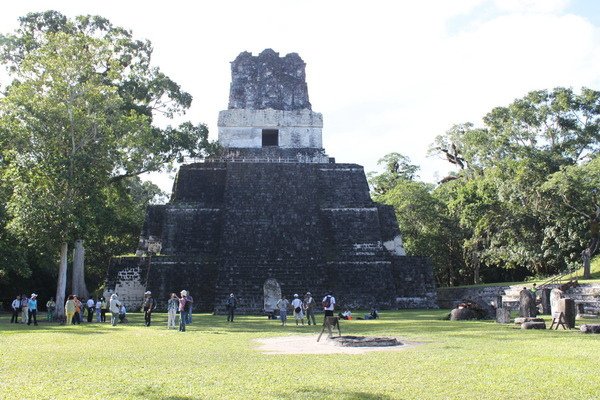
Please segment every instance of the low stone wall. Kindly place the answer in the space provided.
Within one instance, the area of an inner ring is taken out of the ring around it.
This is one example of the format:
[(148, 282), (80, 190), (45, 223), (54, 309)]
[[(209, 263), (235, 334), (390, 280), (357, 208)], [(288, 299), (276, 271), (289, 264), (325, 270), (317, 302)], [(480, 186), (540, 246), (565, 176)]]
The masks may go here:
[(457, 304), (463, 300), (472, 299), (480, 299), (484, 301), (488, 304), (495, 304), (497, 297), (504, 295), (505, 291), (511, 287), (509, 286), (488, 286), (486, 287), (463, 287), (455, 288), (451, 287), (437, 288), (437, 303), (440, 308), (453, 309)]
[[(461, 300), (476, 299), (481, 300), (488, 304), (496, 305), (498, 296), (502, 296), (503, 306), (512, 309), (518, 309), (519, 299), (519, 293), (523, 287), (531, 288), (531, 284), (518, 284), (520, 285), (504, 286), (459, 287), (457, 288), (449, 287), (437, 288), (437, 303), (440, 308), (454, 308)], [(577, 305), (581, 304), (586, 313), (596, 314), (600, 313), (600, 283), (586, 283), (570, 289), (564, 294), (568, 298), (572, 298)], [(553, 288), (559, 285), (549, 285), (548, 288)]]

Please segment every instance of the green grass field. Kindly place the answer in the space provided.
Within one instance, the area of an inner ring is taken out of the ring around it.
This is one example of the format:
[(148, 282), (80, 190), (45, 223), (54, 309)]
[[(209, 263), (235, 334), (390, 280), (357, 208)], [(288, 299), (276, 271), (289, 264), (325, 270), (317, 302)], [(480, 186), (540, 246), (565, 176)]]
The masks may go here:
[(62, 326), (44, 323), (37, 327), (9, 324), (5, 314), (0, 319), (0, 399), (434, 399), (596, 399), (600, 397), (599, 375), (600, 337), (572, 331), (523, 331), (511, 325), (500, 325), (493, 322), (454, 322), (442, 320), (444, 310), (415, 310), (382, 313), (382, 319), (375, 321), (342, 321), (343, 334), (396, 336), (425, 344), (402, 351), (369, 353), (358, 355), (267, 355), (256, 350), (255, 338), (302, 334), (316, 335), (320, 328), (288, 326), (282, 329), (277, 321), (268, 321), (264, 317), (242, 316), (229, 325), (222, 316), (194, 315), (194, 322), (185, 333), (165, 329), (166, 314), (155, 314), (155, 324), (148, 328), (143, 326), (141, 314), (132, 314), (129, 324), (112, 327), (108, 324), (83, 324), (79, 326)]

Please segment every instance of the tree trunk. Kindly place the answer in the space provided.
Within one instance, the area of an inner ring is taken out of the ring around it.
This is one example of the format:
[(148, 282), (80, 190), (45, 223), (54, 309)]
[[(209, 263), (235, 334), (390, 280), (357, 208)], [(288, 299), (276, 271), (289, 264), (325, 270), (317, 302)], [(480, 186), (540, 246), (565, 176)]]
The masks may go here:
[(68, 243), (61, 243), (59, 269), (56, 294), (56, 314), (57, 318), (62, 319), (64, 315), (65, 295), (67, 279), (67, 261)]
[(474, 284), (480, 284), (480, 261), (478, 260), (475, 261), (474, 270)]
[(583, 279), (591, 279), (591, 252), (589, 247), (582, 251), (581, 255), (583, 263)]
[(84, 259), (85, 252), (84, 247), (83, 240), (79, 239), (75, 241), (73, 253), (73, 270), (72, 289), (72, 293), (77, 295), (80, 299), (84, 300), (88, 298), (88, 291), (85, 282)]

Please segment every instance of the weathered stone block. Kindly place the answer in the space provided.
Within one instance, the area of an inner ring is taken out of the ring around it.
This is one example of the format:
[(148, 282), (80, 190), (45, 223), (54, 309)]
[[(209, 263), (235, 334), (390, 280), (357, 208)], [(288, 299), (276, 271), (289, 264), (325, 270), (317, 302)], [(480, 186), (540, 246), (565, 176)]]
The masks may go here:
[(451, 311), (450, 316), (450, 320), (452, 321), (471, 320), (476, 319), (475, 313), (471, 310), (466, 308), (456, 308)]
[(584, 324), (580, 326), (580, 331), (583, 333), (589, 333), (596, 334), (600, 334), (600, 325), (598, 324)]
[(521, 329), (546, 329), (546, 325), (545, 322), (537, 322), (532, 321), (528, 322), (525, 322), (521, 325)]
[(507, 324), (511, 322), (510, 313), (509, 309), (503, 308), (497, 308), (496, 311), (496, 322), (500, 323)]

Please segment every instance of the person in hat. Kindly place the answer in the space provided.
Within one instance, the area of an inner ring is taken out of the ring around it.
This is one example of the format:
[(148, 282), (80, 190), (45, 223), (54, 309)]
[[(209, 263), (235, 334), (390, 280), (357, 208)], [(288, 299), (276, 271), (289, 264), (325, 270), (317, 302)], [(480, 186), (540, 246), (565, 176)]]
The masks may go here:
[(186, 332), (187, 313), (188, 313), (191, 306), (192, 302), (187, 299), (187, 294), (188, 294), (186, 290), (182, 290), (180, 293), (181, 297), (179, 299), (180, 322), (179, 331)]
[(37, 320), (37, 294), (33, 293), (32, 293), (30, 298), (28, 302), (28, 320), (27, 325), (31, 325), (32, 319), (36, 327), (38, 325)]
[(312, 324), (316, 326), (314, 311), (316, 307), (316, 303), (310, 292), (307, 292), (305, 296), (304, 295), (303, 305), (308, 323), (308, 325), (311, 325), (311, 318), (312, 320)]
[(51, 297), (49, 301), (46, 303), (47, 313), (46, 318), (48, 322), (50, 322), (54, 321), (54, 315), (56, 308), (56, 304), (53, 297)]
[(294, 298), (292, 302), (293, 313), (297, 327), (299, 325), (299, 321), (301, 321), (302, 325), (304, 325), (304, 316), (303, 303), (300, 299), (298, 294), (294, 294)]
[(227, 316), (227, 321), (229, 322), (233, 322), (234, 320), (234, 312), (237, 306), (237, 301), (233, 293), (232, 292), (226, 302)]
[(115, 327), (119, 318), (120, 310), (122, 305), (118, 298), (118, 295), (115, 293), (113, 293), (110, 298), (109, 304), (109, 309), (111, 313), (111, 325)]
[(146, 291), (143, 306), (145, 321), (145, 326), (150, 326), (151, 322), (151, 317), (152, 313), (156, 307), (157, 306), (155, 300), (154, 300), (150, 291)]

